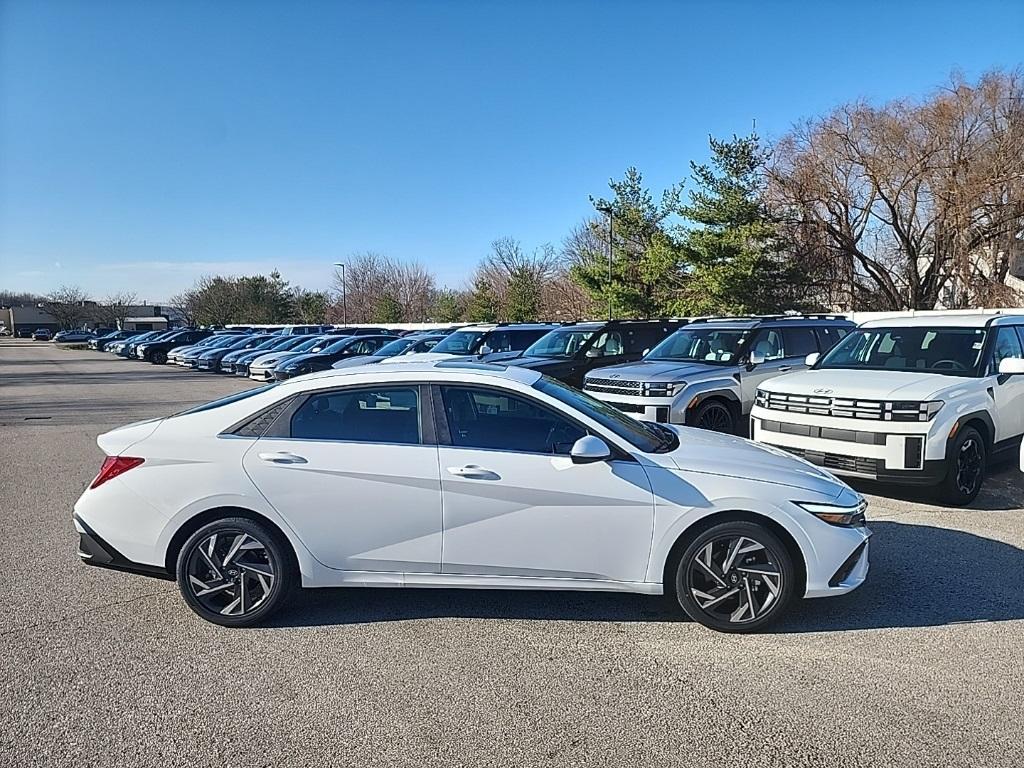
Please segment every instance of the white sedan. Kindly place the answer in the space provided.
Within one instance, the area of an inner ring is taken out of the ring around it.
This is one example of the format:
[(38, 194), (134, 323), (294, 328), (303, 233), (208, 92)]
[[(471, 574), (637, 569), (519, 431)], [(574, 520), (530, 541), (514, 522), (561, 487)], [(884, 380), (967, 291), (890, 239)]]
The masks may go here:
[(91, 564), (176, 579), (186, 603), (204, 619), (228, 626), (255, 625), (281, 606), (296, 587), (392, 586), (623, 591), (653, 595), (670, 593), (693, 619), (716, 630), (754, 632), (780, 616), (793, 598), (841, 595), (863, 584), (869, 567), (864, 499), (829, 473), (777, 450), (738, 438), (693, 429), (639, 422), (568, 386), (525, 369), (455, 361), (415, 365), (358, 367), (327, 371), (248, 391), (173, 416), (126, 426), (98, 437), (107, 457), (99, 474), (77, 502), (74, 515), (82, 559)]

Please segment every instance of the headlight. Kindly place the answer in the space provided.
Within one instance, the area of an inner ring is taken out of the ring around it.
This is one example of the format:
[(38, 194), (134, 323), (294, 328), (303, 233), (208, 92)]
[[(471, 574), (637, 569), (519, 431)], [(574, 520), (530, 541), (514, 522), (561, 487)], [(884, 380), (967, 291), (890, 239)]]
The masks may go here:
[(755, 394), (755, 405), (762, 407), (767, 407), (769, 398), (768, 393), (762, 390), (758, 389)]
[(686, 382), (652, 382), (643, 384), (643, 395), (653, 397), (672, 397), (686, 386)]
[(884, 403), (885, 420), (900, 421), (931, 421), (944, 405), (944, 401), (889, 401)]
[(868, 503), (862, 499), (856, 505), (837, 505), (813, 502), (793, 502), (798, 506), (825, 522), (836, 526), (849, 527), (863, 525), (865, 521), (865, 513)]

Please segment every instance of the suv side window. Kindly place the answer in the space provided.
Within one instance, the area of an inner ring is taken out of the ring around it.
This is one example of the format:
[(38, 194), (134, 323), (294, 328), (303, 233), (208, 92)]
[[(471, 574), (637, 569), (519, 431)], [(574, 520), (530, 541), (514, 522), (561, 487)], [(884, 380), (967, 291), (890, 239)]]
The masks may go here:
[(590, 350), (591, 354), (596, 350), (599, 354), (593, 356), (605, 357), (622, 355), (625, 351), (625, 346), (620, 332), (616, 331), (606, 331), (601, 334)]
[(821, 353), (823, 354), (829, 351), (849, 333), (850, 329), (845, 327), (820, 326), (815, 329), (817, 334)]
[(291, 417), (290, 438), (297, 439), (336, 440), (375, 443), (420, 444), (422, 433), (420, 422), (419, 387), (388, 387), (384, 388), (339, 390), (310, 396)]
[(756, 335), (751, 345), (751, 352), (758, 352), (762, 354), (765, 361), (769, 361), (781, 359), (786, 356), (783, 341), (782, 334), (780, 329), (762, 329)]
[(453, 445), (457, 447), (487, 449), (543, 454), (568, 454), (574, 442), (587, 433), (584, 429), (528, 399), (499, 390), (456, 386), (441, 386), (441, 393)]
[(812, 328), (808, 327), (785, 328), (783, 332), (786, 357), (799, 357), (803, 358), (812, 353), (818, 352), (818, 345)]
[(998, 330), (995, 342), (991, 367), (991, 373), (994, 374), (998, 372), (999, 365), (1002, 360), (1008, 358), (1024, 359), (1024, 350), (1022, 350), (1021, 340), (1013, 327), (1009, 326), (1000, 326)]

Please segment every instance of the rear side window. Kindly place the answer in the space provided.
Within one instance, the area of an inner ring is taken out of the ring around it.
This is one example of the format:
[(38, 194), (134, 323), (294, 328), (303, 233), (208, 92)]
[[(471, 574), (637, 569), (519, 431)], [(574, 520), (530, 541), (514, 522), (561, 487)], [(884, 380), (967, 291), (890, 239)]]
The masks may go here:
[(777, 360), (787, 356), (783, 344), (783, 338), (781, 330), (777, 329), (764, 329), (759, 331), (751, 346), (751, 351), (760, 353), (765, 361)]
[(422, 440), (419, 394), (418, 387), (391, 387), (385, 388), (342, 390), (313, 395), (297, 409), (291, 419), (290, 438), (297, 439), (335, 440), (374, 443), (407, 444), (420, 444)]
[(813, 330), (808, 327), (785, 328), (783, 332), (784, 339), (785, 355), (788, 357), (805, 357), (809, 354), (818, 352), (818, 345)]

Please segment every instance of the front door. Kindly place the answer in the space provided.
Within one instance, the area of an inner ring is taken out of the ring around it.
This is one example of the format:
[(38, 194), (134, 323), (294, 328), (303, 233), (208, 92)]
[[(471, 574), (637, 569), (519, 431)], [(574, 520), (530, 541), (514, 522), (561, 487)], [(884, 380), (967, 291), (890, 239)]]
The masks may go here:
[(246, 472), (263, 495), (287, 521), (317, 560), (329, 567), (351, 571), (440, 572), (441, 547), (441, 493), (436, 445), (426, 443), (423, 438), (420, 386), (391, 384), (379, 387), (352, 387), (314, 393), (294, 412), (280, 437), (262, 437), (246, 454), (243, 461)]
[(645, 577), (652, 539), (653, 519), (653, 495), (647, 475), (638, 463), (626, 459), (577, 465), (567, 456), (572, 444), (587, 431), (535, 400), (500, 389), (442, 385), (440, 392), (451, 444), (439, 446), (444, 508), (444, 539), (442, 569), (443, 573), (641, 582)]
[(990, 369), (990, 374), (994, 376), (991, 388), (995, 404), (995, 416), (994, 421), (996, 433), (994, 440), (998, 443), (1019, 437), (1024, 431), (1024, 374), (1004, 375), (998, 374), (999, 363), (1005, 358), (1024, 358), (1024, 351), (1021, 340), (1015, 328), (1008, 326), (997, 327)]

